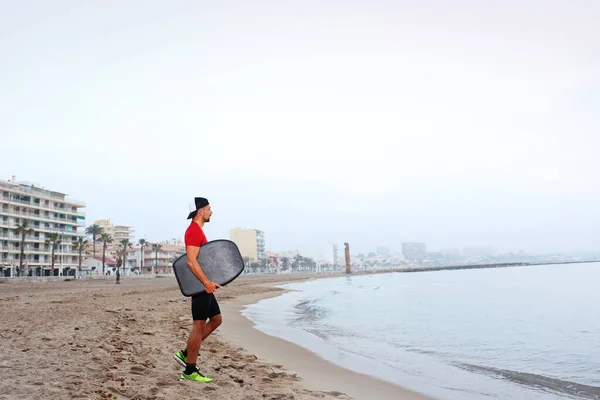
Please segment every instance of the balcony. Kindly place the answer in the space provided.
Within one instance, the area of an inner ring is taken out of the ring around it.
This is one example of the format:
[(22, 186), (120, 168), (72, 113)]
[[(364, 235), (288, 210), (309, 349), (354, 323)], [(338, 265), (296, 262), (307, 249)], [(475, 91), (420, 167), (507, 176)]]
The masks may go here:
[[(15, 241), (21, 241), (21, 237), (19, 235), (0, 233), (0, 239), (4, 240)], [(45, 239), (40, 239), (42, 238), (29, 236), (25, 239), (25, 243), (38, 243), (40, 244), (45, 243)], [(70, 245), (70, 242), (66, 243)]]
[(66, 214), (70, 214), (72, 215), (79, 216), (81, 212), (79, 211), (74, 211), (69, 207), (63, 207), (55, 206), (51, 203), (47, 205), (40, 203), (42, 202), (37, 202), (24, 200), (13, 198), (2, 197), (2, 202), (14, 205), (26, 205), (30, 207), (36, 208), (40, 208), (46, 210), (60, 211)]
[[(51, 249), (43, 249), (29, 248), (25, 247), (25, 255), (47, 255), (51, 257), (52, 253)], [(54, 254), (57, 256), (63, 255), (68, 256), (77, 256), (79, 255), (78, 251), (72, 250), (67, 250), (61, 251), (58, 249), (56, 249)], [(20, 247), (14, 247), (4, 246), (0, 251), (15, 254), (20, 254)]]
[(6, 197), (2, 197), (2, 200), (3, 202), (20, 204), (31, 205), (32, 205), (32, 202), (13, 198)]
[(0, 187), (6, 189), (8, 192), (17, 193), (21, 195), (41, 197), (58, 201), (77, 205), (85, 208), (85, 202), (78, 200), (72, 198), (63, 194), (55, 194), (48, 190), (40, 187), (22, 186), (20, 184), (16, 184), (0, 183)]
[[(85, 233), (79, 232), (76, 230), (69, 230), (62, 228), (56, 228), (36, 226), (30, 226), (35, 232), (48, 233), (58, 233), (62, 236), (68, 238), (68, 236), (77, 238), (86, 236)], [(0, 221), (0, 227), (6, 227), (11, 230), (13, 230), (17, 227), (15, 223), (9, 223)], [(26, 241), (31, 241), (34, 237), (30, 235), (26, 237)], [(20, 238), (20, 236), (12, 234), (17, 238)], [(4, 233), (0, 233), (1, 235), (8, 235)], [(5, 236), (3, 237), (9, 237)]]
[(75, 225), (84, 226), (84, 223), (80, 223), (78, 219), (73, 219), (57, 217), (52, 216), (48, 215), (49, 216), (22, 211), (11, 211), (9, 212), (3, 211), (2, 214), (7, 214), (13, 216), (17, 216), (24, 219), (46, 221), (57, 222), (61, 222), (67, 224)]
[[(21, 236), (13, 233), (6, 233), (0, 232), (0, 239), (12, 239), (21, 240)], [(42, 239), (36, 238), (30, 235), (28, 236), (27, 236), (25, 240), (26, 242), (35, 241), (42, 241)], [(0, 224), (1, 226), (1, 221)]]

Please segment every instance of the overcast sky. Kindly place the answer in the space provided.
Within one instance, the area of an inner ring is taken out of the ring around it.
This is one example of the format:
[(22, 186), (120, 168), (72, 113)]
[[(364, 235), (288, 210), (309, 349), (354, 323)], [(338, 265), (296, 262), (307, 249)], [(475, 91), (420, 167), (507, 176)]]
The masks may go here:
[(231, 227), (244, 226), (264, 230), (268, 250), (298, 249), (317, 255), (327, 243), (349, 242), (353, 253), (373, 251), (378, 244), (398, 251), (402, 241), (426, 241), (429, 250), (476, 245), (494, 246), (499, 251), (550, 251), (599, 250), (600, 239), (600, 3), (596, 1), (509, 0), (331, 1), (21, 1), (0, 0), (0, 178), (36, 182), (87, 202), (87, 223), (103, 218), (134, 226), (137, 236), (153, 240), (182, 238), (193, 196), (206, 196), (215, 213), (205, 230), (209, 239), (226, 238)]

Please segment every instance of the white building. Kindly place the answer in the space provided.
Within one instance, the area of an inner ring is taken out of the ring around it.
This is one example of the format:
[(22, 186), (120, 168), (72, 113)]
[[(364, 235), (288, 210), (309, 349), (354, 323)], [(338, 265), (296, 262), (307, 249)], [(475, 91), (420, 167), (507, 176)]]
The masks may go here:
[(296, 250), (286, 250), (282, 251), (279, 251), (273, 252), (277, 257), (279, 261), (280, 264), (282, 262), (280, 261), (284, 258), (288, 259), (291, 263), (296, 257), (296, 256), (301, 255), (300, 251)]
[(121, 225), (114, 225), (109, 218), (102, 220), (97, 220), (93, 223), (102, 227), (104, 233), (108, 233), (113, 239), (113, 243), (117, 245), (121, 240), (126, 239), (133, 243), (134, 239), (134, 230), (131, 226)]
[(323, 257), (327, 263), (333, 266), (338, 265), (339, 261), (338, 250), (338, 246), (335, 244), (330, 244), (325, 247), (325, 248)]
[[(128, 239), (132, 244), (135, 244), (134, 239), (134, 230), (131, 226), (121, 225), (114, 225), (110, 219), (104, 219), (100, 220), (95, 220), (93, 224), (100, 226), (104, 233), (108, 234), (113, 239), (111, 243), (107, 243), (106, 248), (106, 258), (116, 259), (119, 255), (120, 249), (121, 249), (120, 244), (121, 240)], [(100, 236), (97, 236), (96, 241), (96, 256), (102, 255), (104, 244), (99, 240)], [(90, 249), (92, 246), (90, 243)]]
[[(86, 206), (83, 202), (70, 199), (63, 193), (45, 189), (38, 184), (29, 182), (16, 182), (14, 176), (10, 181), (0, 180), (0, 276), (6, 276), (15, 273), (20, 264), (21, 242), (22, 237), (16, 233), (15, 229), (26, 221), (33, 232), (25, 235), (23, 268), (22, 275), (45, 276), (74, 274), (75, 270), (78, 265), (78, 252), (74, 249), (74, 245), (77, 240), (86, 236), (83, 230), (85, 226), (85, 214), (80, 210)], [(50, 233), (58, 233), (60, 242), (55, 248), (54, 270), (51, 270), (52, 260), (52, 245), (46, 242)]]

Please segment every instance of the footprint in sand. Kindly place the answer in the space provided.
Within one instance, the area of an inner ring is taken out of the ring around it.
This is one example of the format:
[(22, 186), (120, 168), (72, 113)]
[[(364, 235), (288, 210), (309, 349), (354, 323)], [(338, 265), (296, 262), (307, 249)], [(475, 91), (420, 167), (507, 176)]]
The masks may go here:
[(143, 375), (145, 371), (145, 368), (141, 367), (136, 365), (137, 366), (132, 366), (130, 369), (130, 373), (139, 375)]
[(350, 399), (350, 397), (345, 394), (341, 392), (335, 391), (331, 391), (327, 392), (322, 392), (330, 396), (341, 399)]

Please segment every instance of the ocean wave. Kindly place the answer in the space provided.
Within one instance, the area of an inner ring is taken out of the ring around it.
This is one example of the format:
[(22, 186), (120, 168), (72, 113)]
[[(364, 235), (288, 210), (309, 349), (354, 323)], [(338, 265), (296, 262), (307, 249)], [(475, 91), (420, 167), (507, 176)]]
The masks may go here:
[(305, 324), (312, 324), (325, 318), (329, 315), (330, 311), (326, 308), (320, 306), (315, 303), (321, 299), (314, 299), (310, 300), (305, 300), (301, 301), (294, 306), (298, 317), (293, 323), (294, 325)]
[(531, 373), (522, 372), (464, 363), (457, 363), (455, 365), (468, 371), (482, 373), (489, 375), (494, 375), (508, 380), (515, 383), (549, 392), (558, 393), (571, 396), (578, 399), (589, 399), (596, 400), (600, 399), (600, 387), (592, 386)]
[(359, 289), (370, 290), (376, 290), (380, 289), (380, 286), (373, 286), (362, 285), (358, 286)]

